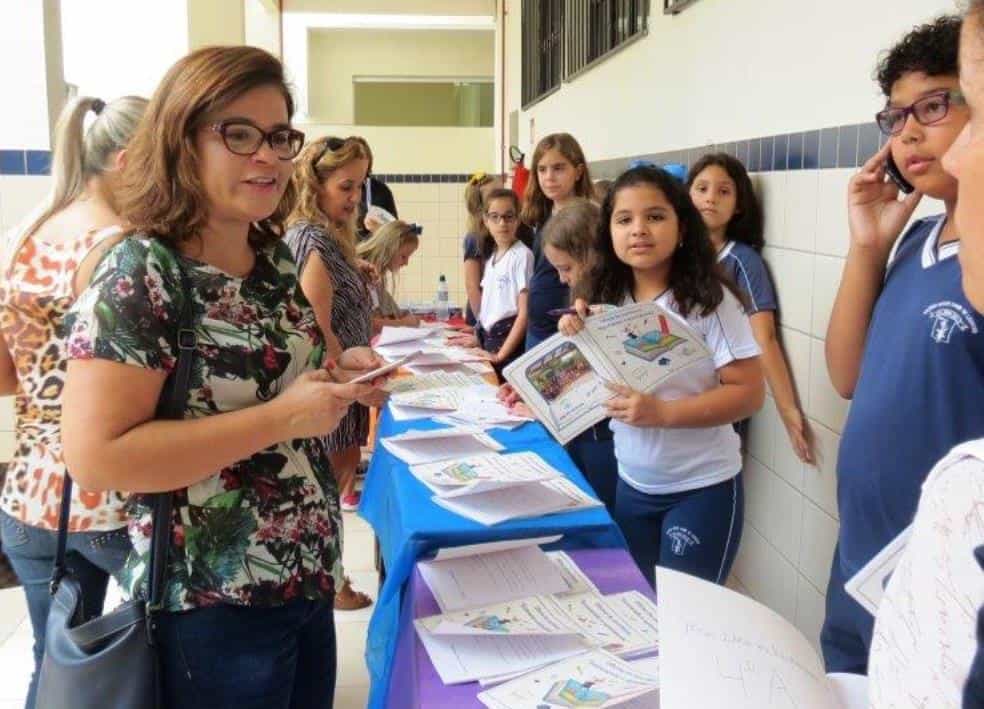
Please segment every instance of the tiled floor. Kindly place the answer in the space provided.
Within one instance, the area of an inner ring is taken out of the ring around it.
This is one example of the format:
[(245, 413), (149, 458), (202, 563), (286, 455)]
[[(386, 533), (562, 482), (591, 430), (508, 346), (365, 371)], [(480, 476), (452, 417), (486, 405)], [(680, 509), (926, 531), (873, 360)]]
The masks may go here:
[[(0, 590), (0, 709), (22, 709), (28, 680), (33, 667), (31, 651), (32, 634), (22, 590), (16, 589)], [(369, 620), (372, 611), (372, 607), (360, 611), (335, 613), (339, 661), (336, 696), (334, 705), (336, 709), (363, 709), (366, 705), (368, 690), (368, 674), (364, 662), (364, 652)], [(345, 530), (344, 565), (356, 589), (366, 592), (375, 599), (379, 577), (374, 568), (373, 534), (367, 523), (354, 514), (346, 513), (344, 517)], [(118, 589), (113, 588), (106, 607), (112, 607), (119, 599)]]

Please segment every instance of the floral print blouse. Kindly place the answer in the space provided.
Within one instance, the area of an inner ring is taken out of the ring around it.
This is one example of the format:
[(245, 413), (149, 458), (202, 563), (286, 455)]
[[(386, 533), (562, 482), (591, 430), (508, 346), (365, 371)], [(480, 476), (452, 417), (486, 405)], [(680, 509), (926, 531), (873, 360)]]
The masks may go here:
[[(77, 300), (70, 325), (67, 354), (74, 359), (99, 359), (170, 372), (177, 362), (176, 339), (185, 296), (181, 278), (182, 269), (189, 282), (197, 341), (185, 418), (201, 418), (269, 402), (303, 372), (320, 366), (323, 356), (323, 339), (310, 306), (303, 295), (289, 249), (282, 242), (257, 251), (254, 269), (242, 279), (177, 253), (156, 239), (130, 237), (117, 246), (100, 265), (88, 290)], [(196, 484), (176, 491), (166, 599), (167, 610), (184, 610), (223, 603), (253, 606), (276, 606), (297, 598), (328, 599), (341, 581), (340, 518), (337, 489), (321, 440), (312, 438), (279, 443), (231, 465)], [(151, 533), (151, 511), (136, 495), (131, 513), (130, 534), (134, 548), (123, 572), (123, 582), (133, 595), (142, 595)]]

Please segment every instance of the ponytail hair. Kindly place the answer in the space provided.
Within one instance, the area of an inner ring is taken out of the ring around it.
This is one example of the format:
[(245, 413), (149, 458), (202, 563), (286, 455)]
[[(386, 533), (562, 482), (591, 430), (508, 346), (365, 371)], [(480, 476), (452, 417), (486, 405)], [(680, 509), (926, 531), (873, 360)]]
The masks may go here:
[(467, 232), (475, 235), (480, 239), (484, 238), (486, 231), (483, 219), (484, 208), (482, 190), (496, 180), (496, 176), (481, 171), (472, 174), (466, 184), (464, 193), (466, 209), (468, 214), (467, 221)]
[[(124, 96), (107, 104), (100, 99), (91, 97), (78, 97), (65, 106), (56, 124), (53, 145), (51, 171), (53, 186), (40, 211), (26, 222), (27, 226), (16, 235), (17, 242), (4, 260), (5, 274), (24, 241), (50, 217), (66, 207), (81, 195), (89, 178), (102, 174), (106, 169), (111, 156), (126, 147), (134, 133), (148, 103), (146, 99), (135, 96)], [(96, 116), (91, 125), (85, 130), (85, 119), (91, 110)]]

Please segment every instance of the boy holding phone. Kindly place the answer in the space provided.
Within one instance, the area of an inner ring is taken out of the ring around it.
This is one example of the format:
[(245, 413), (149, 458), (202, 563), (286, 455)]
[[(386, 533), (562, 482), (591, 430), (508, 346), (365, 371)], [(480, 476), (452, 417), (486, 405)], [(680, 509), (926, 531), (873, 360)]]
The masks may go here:
[[(848, 192), (851, 245), (827, 332), (826, 353), (829, 374), (840, 395), (854, 400), (843, 432), (837, 466), (840, 531), (831, 571), (821, 643), (828, 671), (866, 674), (873, 622), (872, 616), (845, 593), (844, 583), (912, 521), (922, 484), (935, 462), (958, 443), (984, 436), (984, 319), (971, 307), (961, 289), (958, 236), (953, 216), (957, 201), (957, 181), (943, 170), (942, 159), (969, 118), (959, 86), (957, 62), (960, 19), (946, 16), (910, 32), (879, 64), (878, 79), (888, 103), (876, 120), (889, 141), (850, 181)], [(923, 195), (942, 200), (946, 213), (907, 224)], [(901, 178), (915, 189), (903, 198), (887, 172), (891, 157)]]

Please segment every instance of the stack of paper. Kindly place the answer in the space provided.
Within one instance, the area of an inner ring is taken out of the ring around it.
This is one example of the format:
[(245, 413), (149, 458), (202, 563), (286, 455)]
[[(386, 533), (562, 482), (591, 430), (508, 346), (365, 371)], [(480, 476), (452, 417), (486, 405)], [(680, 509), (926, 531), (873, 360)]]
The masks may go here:
[(590, 592), (558, 598), (558, 602), (567, 614), (593, 643), (614, 654), (624, 657), (633, 657), (651, 653), (658, 649), (658, 636), (657, 605), (649, 598), (637, 590), (605, 596), (601, 596)]
[(476, 373), (471, 374), (455, 372), (434, 371), (429, 373), (392, 380), (386, 384), (385, 389), (392, 394), (421, 391), (438, 388), (469, 387), (486, 383), (483, 378)]
[(569, 625), (570, 619), (545, 595), (486, 607), (414, 620), (416, 630), (437, 672), (445, 684), (456, 684), (532, 670), (591, 649), (590, 642)]
[(582, 707), (654, 707), (660, 705), (657, 697), (659, 678), (655, 671), (658, 666), (651, 661), (629, 663), (603, 651), (592, 651), (565, 660), (525, 675), (479, 694), (478, 699), (489, 709), (544, 709)]
[(384, 447), (391, 453), (410, 465), (433, 462), (455, 458), (465, 458), (490, 452), (503, 450), (503, 446), (480, 430), (464, 428), (449, 428), (425, 431), (413, 430), (400, 434), (380, 439)]
[(410, 466), (410, 472), (438, 496), (447, 499), (478, 494), (511, 487), (534, 484), (539, 482), (562, 477), (562, 473), (545, 462), (539, 455), (528, 451), (502, 455), (495, 453), (434, 463)]
[(443, 507), (464, 517), (488, 526), (511, 520), (536, 517), (557, 513), (568, 512), (602, 506), (601, 502), (587, 494), (567, 478), (560, 477), (539, 482), (451, 498), (434, 496), (433, 500)]
[(434, 560), (418, 561), (418, 569), (442, 611), (447, 612), (488, 605), (539, 594), (558, 594), (559, 598), (597, 591), (567, 554), (560, 552), (544, 553), (539, 545), (557, 542), (562, 537), (557, 536), (523, 539), (464, 546), (438, 550)]

